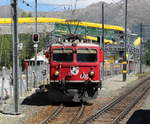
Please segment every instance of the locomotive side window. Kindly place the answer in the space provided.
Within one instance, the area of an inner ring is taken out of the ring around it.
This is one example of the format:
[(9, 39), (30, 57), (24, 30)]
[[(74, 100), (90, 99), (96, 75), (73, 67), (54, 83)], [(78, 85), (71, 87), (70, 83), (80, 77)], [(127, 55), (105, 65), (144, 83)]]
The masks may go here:
[(53, 49), (53, 61), (56, 62), (73, 62), (73, 49), (66, 49), (56, 48), (58, 49)]
[(97, 53), (96, 49), (78, 49), (77, 52), (77, 61), (80, 62), (96, 62), (97, 60)]

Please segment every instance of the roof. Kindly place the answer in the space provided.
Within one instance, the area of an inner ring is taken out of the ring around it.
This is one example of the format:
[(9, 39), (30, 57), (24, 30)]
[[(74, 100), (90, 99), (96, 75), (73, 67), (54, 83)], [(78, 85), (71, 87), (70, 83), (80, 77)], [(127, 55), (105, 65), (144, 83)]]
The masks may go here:
[[(47, 62), (49, 61), (45, 58), (44, 54), (43, 56), (37, 56), (37, 61), (40, 61)], [(34, 57), (30, 59), (26, 59), (25, 61), (35, 61), (35, 57)]]

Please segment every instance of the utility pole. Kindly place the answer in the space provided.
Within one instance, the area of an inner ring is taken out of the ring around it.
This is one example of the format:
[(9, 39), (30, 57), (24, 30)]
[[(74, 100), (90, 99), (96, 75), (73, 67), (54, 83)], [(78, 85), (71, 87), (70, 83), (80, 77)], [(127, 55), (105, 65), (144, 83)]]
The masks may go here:
[(37, 33), (37, 0), (35, 0), (35, 33)]
[(10, 5), (12, 5), (13, 13), (13, 24), (14, 22), (13, 26), (14, 24), (13, 29), (13, 77), (14, 81), (13, 79), (14, 87), (14, 100), (15, 114), (18, 114), (18, 60), (17, 62), (18, 58), (18, 38), (17, 33), (18, 35), (17, 29), (18, 21), (17, 17), (18, 19), (17, 14), (17, 0), (13, 0), (13, 3)]
[[(38, 44), (36, 43), (34, 43), (35, 57), (35, 77), (37, 77), (37, 54)], [(37, 31), (37, 0), (35, 0), (35, 33), (39, 33)], [(34, 84), (34, 88), (35, 88), (37, 83), (37, 79), (35, 78)]]
[(123, 63), (123, 81), (126, 81), (127, 77), (127, 62), (126, 53), (127, 47), (126, 49), (127, 41), (127, 10), (128, 0), (125, 0), (125, 35), (124, 48), (123, 62), (122, 65)]
[[(104, 40), (104, 2), (102, 2), (102, 47), (104, 52), (104, 48), (105, 46), (104, 43), (105, 45)], [(104, 81), (104, 61), (103, 59), (102, 72), (102, 78)], [(104, 53), (105, 55), (105, 52)]]
[(142, 73), (142, 44), (143, 40), (142, 42), (143, 34), (143, 24), (141, 22), (140, 27), (140, 73)]

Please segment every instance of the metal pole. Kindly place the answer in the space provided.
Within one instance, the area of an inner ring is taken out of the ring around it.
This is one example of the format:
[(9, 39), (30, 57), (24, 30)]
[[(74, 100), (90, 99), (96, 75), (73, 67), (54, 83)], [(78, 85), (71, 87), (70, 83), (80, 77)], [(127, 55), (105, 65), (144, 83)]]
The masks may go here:
[[(35, 52), (35, 77), (37, 77), (37, 52), (38, 44), (34, 44)], [(35, 78), (34, 82), (35, 80), (34, 87), (35, 88), (37, 84), (37, 79)]]
[(2, 80), (1, 89), (1, 93), (0, 104), (3, 105), (4, 95), (4, 87), (5, 75), (5, 66), (3, 66), (2, 71)]
[[(102, 2), (102, 47), (104, 52), (104, 46), (105, 48), (104, 43), (104, 2)], [(102, 78), (104, 81), (104, 61), (103, 59), (102, 70)]]
[[(34, 45), (35, 51), (35, 77), (37, 74), (37, 54), (38, 44), (35, 43)], [(35, 0), (35, 31), (37, 34), (37, 0)], [(35, 88), (37, 83), (37, 79), (35, 79), (35, 81), (34, 88)]]
[(28, 91), (29, 84), (28, 71), (29, 67), (27, 67), (26, 70), (26, 90)]
[(15, 114), (18, 114), (18, 60), (17, 62), (18, 55), (17, 57), (18, 53), (18, 43), (17, 28), (18, 23), (17, 20), (18, 22), (17, 17), (17, 0), (13, 0), (12, 6), (13, 10), (13, 15), (14, 13), (13, 18), (13, 24), (14, 22), (13, 33), (14, 37), (13, 38), (13, 71), (14, 75), (13, 73), (14, 85), (14, 102), (15, 104), (14, 103), (15, 107), (14, 105), (15, 109)]
[(126, 51), (127, 37), (127, 8), (128, 0), (125, 0), (125, 37), (124, 46), (124, 50), (123, 63), (123, 81), (126, 81), (127, 75), (127, 64)]
[(140, 73), (142, 73), (142, 44), (143, 40), (142, 42), (143, 33), (142, 28), (143, 28), (143, 24), (141, 22), (140, 27), (140, 39), (141, 37), (140, 44), (141, 42), (140, 47)]
[(35, 31), (37, 34), (37, 0), (35, 0)]

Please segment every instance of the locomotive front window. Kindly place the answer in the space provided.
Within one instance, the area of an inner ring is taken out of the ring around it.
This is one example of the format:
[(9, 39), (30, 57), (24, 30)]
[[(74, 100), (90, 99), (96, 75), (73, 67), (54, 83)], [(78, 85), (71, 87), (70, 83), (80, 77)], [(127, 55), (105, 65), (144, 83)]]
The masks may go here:
[(80, 62), (96, 62), (97, 60), (97, 53), (96, 49), (78, 49), (77, 52), (77, 61)]
[(72, 62), (73, 60), (73, 49), (69, 49), (60, 48), (56, 49), (53, 49), (53, 61), (56, 62)]

